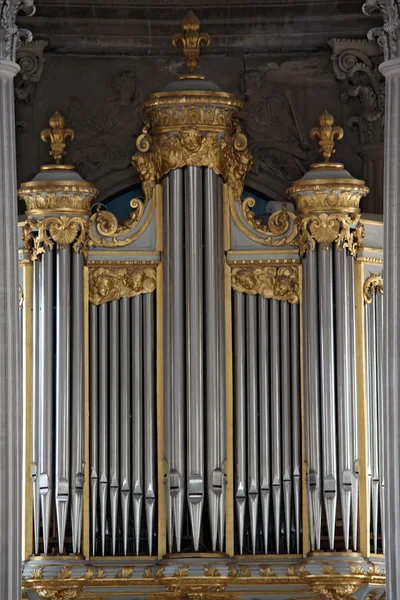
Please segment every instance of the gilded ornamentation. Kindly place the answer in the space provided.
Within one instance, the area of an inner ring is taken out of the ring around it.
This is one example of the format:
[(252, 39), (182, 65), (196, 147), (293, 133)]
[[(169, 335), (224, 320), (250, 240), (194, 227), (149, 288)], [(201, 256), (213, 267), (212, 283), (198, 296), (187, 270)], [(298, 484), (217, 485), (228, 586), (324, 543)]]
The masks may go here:
[[(147, 116), (151, 122), (152, 136), (179, 130), (183, 127), (195, 127), (201, 131), (210, 131), (228, 133), (232, 132), (232, 123), (242, 103), (225, 93), (221, 99), (209, 92), (207, 96), (192, 97), (184, 96), (185, 103), (182, 103), (182, 95), (168, 96), (168, 105), (160, 105), (160, 100), (155, 101), (156, 94), (150, 97), (144, 104)], [(150, 128), (150, 122), (146, 122), (137, 141), (137, 146), (142, 146), (141, 151), (146, 151), (144, 144), (152, 140), (148, 135)]]
[(244, 267), (236, 267), (232, 268), (232, 287), (235, 291), (254, 295), (258, 294), (268, 299), (284, 301), (294, 304), (299, 302), (299, 271), (297, 267), (293, 266), (275, 266), (259, 267), (248, 266)]
[(46, 598), (50, 600), (73, 600), (78, 598), (78, 589), (74, 588), (66, 589), (53, 589), (46, 588), (42, 589), (38, 589), (37, 592), (40, 598)]
[(155, 206), (155, 202), (151, 203), (147, 216), (139, 230), (137, 228), (142, 218), (145, 211), (145, 203), (139, 198), (133, 198), (130, 203), (131, 208), (133, 209), (128, 218), (120, 225), (114, 214), (106, 210), (104, 210), (99, 206), (97, 211), (90, 217), (89, 224), (89, 246), (114, 247), (120, 247), (128, 245), (137, 240), (147, 227), (152, 217)]
[(365, 281), (363, 287), (363, 292), (364, 302), (367, 304), (371, 304), (373, 299), (374, 294), (378, 292), (382, 295), (384, 290), (383, 285), (383, 278), (382, 274), (371, 274)]
[(351, 574), (358, 575), (364, 575), (364, 570), (363, 566), (357, 563), (353, 562), (349, 563), (349, 569)]
[(41, 140), (44, 142), (50, 141), (50, 149), (49, 153), (54, 159), (57, 165), (61, 164), (61, 161), (66, 154), (65, 147), (66, 149), (66, 142), (68, 139), (72, 141), (75, 136), (75, 132), (71, 129), (66, 127), (66, 122), (64, 117), (57, 111), (50, 119), (49, 122), (50, 127), (42, 130), (41, 135)]
[(245, 566), (235, 567), (237, 566), (231, 566), (228, 571), (228, 575), (231, 577), (250, 577), (251, 573), (249, 567)]
[(328, 163), (331, 157), (336, 151), (334, 147), (334, 141), (335, 139), (339, 140), (343, 138), (344, 132), (342, 128), (338, 126), (334, 126), (334, 117), (325, 110), (323, 114), (319, 118), (319, 127), (315, 127), (310, 130), (310, 138), (319, 140), (320, 153), (324, 156), (324, 163)]
[(330, 587), (323, 583), (314, 582), (316, 583), (308, 583), (314, 592), (320, 594), (328, 600), (357, 600), (353, 595), (357, 590), (360, 586), (360, 584), (340, 584), (336, 583), (334, 586)]
[(360, 221), (359, 215), (333, 214), (322, 213), (318, 215), (309, 215), (298, 220), (300, 229), (299, 240), (299, 252), (302, 257), (308, 249), (315, 250), (316, 243), (320, 243), (323, 249), (328, 249), (331, 243), (335, 243), (338, 249), (347, 248), (351, 255), (355, 257), (358, 248), (364, 236), (364, 228)]
[(287, 570), (287, 575), (291, 577), (297, 576), (296, 575), (296, 567), (294, 566), (289, 566)]
[(385, 592), (382, 593), (382, 589), (377, 589), (373, 590), (366, 596), (364, 600), (384, 600), (384, 599), (386, 596)]
[(95, 575), (97, 571), (98, 570), (92, 567), (88, 567), (85, 572), (83, 576), (83, 579), (89, 579), (87, 580), (94, 579), (95, 577)]
[(187, 577), (189, 573), (189, 568), (185, 567), (180, 567), (176, 569), (174, 573), (174, 577)]
[[(368, 568), (368, 574), (371, 575), (381, 575), (381, 570), (379, 566), (373, 563), (369, 563)], [(383, 293), (382, 291), (381, 293)]]
[[(226, 134), (220, 138), (217, 133), (204, 133), (193, 127), (184, 127), (175, 135), (164, 134), (150, 138), (146, 129), (146, 139), (151, 139), (151, 143), (143, 145), (143, 137), (138, 138), (138, 152), (132, 157), (132, 163), (140, 175), (146, 199), (151, 199), (155, 184), (161, 180), (169, 171), (187, 166), (203, 166), (213, 169), (216, 174), (221, 175), (232, 190), (234, 197), (240, 198), (243, 190), (244, 178), (254, 161), (247, 149), (247, 140), (237, 124), (235, 131), (232, 135)], [(141, 150), (144, 146), (152, 150)]]
[(133, 567), (123, 567), (116, 575), (115, 577), (117, 578), (128, 579), (132, 576), (134, 569)]
[(220, 576), (220, 572), (214, 567), (212, 566), (206, 567), (204, 567), (204, 573), (206, 577), (218, 577)]
[(154, 577), (153, 572), (153, 568), (150, 566), (149, 566), (144, 569), (143, 578), (152, 578)]
[(104, 570), (102, 568), (98, 568), (97, 570), (96, 579), (105, 579), (106, 576)]
[(183, 47), (183, 51), (186, 64), (190, 73), (193, 73), (199, 61), (200, 54), (200, 50), (202, 43), (206, 47), (210, 45), (210, 38), (209, 34), (200, 31), (200, 22), (196, 15), (190, 10), (183, 20), (182, 25), (182, 29), (183, 33), (176, 34), (173, 36), (172, 43), (175, 48), (180, 42)]
[(339, 573), (337, 569), (331, 564), (327, 562), (323, 562), (322, 564), (323, 572), (324, 574), (333, 575), (339, 575)]
[(169, 598), (172, 600), (238, 600), (238, 598), (235, 594), (225, 592), (225, 584), (211, 584), (213, 585), (195, 584), (191, 583), (186, 585), (181, 585), (173, 584), (168, 586), (168, 591), (154, 594), (150, 596), (149, 600), (165, 600)]
[(72, 569), (68, 567), (64, 566), (57, 574), (56, 577), (56, 579), (70, 579), (72, 574)]
[(44, 568), (42, 567), (37, 567), (32, 570), (29, 576), (29, 579), (34, 580), (38, 580), (43, 579), (43, 574)]
[[(290, 211), (288, 211), (286, 207), (271, 214), (266, 223), (257, 218), (252, 210), (255, 205), (255, 198), (249, 197), (239, 201), (241, 213), (250, 230), (246, 228), (238, 217), (236, 210), (236, 206), (237, 202), (232, 198), (230, 204), (232, 217), (239, 228), (246, 236), (255, 241), (264, 245), (279, 247), (285, 245), (295, 245), (298, 231), (296, 215)], [(254, 234), (253, 231), (257, 233), (258, 235)]]
[(59, 211), (61, 212), (66, 210), (79, 213), (90, 214), (90, 206), (92, 201), (99, 193), (96, 187), (84, 183), (71, 185), (66, 182), (57, 182), (57, 187), (49, 182), (41, 185), (37, 182), (30, 182), (21, 185), (18, 195), (19, 198), (25, 201), (28, 216), (35, 214), (39, 211), (43, 213), (50, 211)]
[(337, 182), (337, 183), (330, 182), (324, 183), (312, 184), (312, 191), (304, 189), (304, 186), (297, 182), (290, 188), (287, 191), (288, 196), (293, 198), (296, 202), (297, 214), (306, 214), (312, 212), (329, 212), (329, 211), (358, 213), (360, 200), (368, 191), (361, 181), (356, 185)]
[(272, 568), (267, 566), (262, 566), (264, 567), (260, 567), (259, 572), (260, 576), (265, 577), (276, 577), (276, 575)]
[(61, 248), (65, 248), (71, 244), (76, 253), (79, 251), (86, 256), (87, 246), (87, 220), (81, 217), (73, 216), (71, 217), (65, 215), (58, 217), (46, 217), (38, 221), (31, 223), (32, 227), (37, 229), (37, 234), (27, 235), (27, 241), (31, 246), (32, 261), (35, 260), (39, 254), (45, 253), (47, 247), (51, 250), (57, 243)]
[(138, 266), (116, 267), (100, 267), (90, 268), (89, 275), (89, 301), (93, 304), (98, 305), (117, 300), (124, 297), (129, 298), (145, 293), (150, 293), (154, 291), (156, 287), (156, 268), (151, 266), (137, 265)]

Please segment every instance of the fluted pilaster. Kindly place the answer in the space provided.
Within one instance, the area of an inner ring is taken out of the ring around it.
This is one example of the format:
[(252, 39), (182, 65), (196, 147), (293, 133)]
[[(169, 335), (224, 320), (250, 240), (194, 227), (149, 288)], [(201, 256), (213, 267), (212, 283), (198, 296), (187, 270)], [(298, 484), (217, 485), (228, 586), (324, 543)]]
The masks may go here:
[(22, 457), (21, 417), (22, 411), (20, 388), (21, 375), (20, 371), (18, 325), (18, 257), (17, 234), (16, 165), (13, 79), (19, 69), (17, 63), (0, 59), (0, 208), (1, 212), (0, 231), (0, 407), (0, 478), (2, 482), (0, 489), (0, 597), (6, 600), (20, 598), (21, 576), (21, 515)]

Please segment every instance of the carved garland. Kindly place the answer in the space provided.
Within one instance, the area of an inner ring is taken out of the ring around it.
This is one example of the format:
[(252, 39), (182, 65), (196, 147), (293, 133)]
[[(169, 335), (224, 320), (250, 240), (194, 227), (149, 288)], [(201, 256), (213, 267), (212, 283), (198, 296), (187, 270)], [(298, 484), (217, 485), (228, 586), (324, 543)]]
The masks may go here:
[(247, 149), (247, 140), (237, 124), (234, 135), (226, 134), (220, 138), (218, 133), (203, 133), (194, 127), (184, 127), (175, 135), (164, 134), (153, 137), (149, 135), (149, 124), (146, 123), (137, 141), (138, 152), (132, 157), (132, 163), (140, 175), (146, 199), (151, 199), (155, 186), (169, 171), (186, 166), (203, 166), (213, 169), (216, 174), (221, 175), (232, 190), (234, 197), (240, 198), (243, 190), (244, 177), (253, 164), (253, 159)]
[(99, 305), (124, 298), (130, 298), (141, 294), (154, 292), (156, 285), (156, 267), (141, 265), (121, 267), (100, 267), (90, 268), (89, 275), (89, 300), (92, 304)]
[(300, 256), (303, 256), (308, 249), (315, 250), (316, 243), (320, 243), (323, 249), (328, 249), (331, 243), (335, 243), (338, 249), (347, 248), (352, 256), (355, 257), (358, 248), (365, 234), (364, 226), (360, 222), (360, 215), (331, 214), (323, 213), (318, 215), (311, 215), (299, 218), (299, 225), (300, 233), (298, 241)]
[(232, 270), (232, 287), (235, 291), (254, 295), (258, 294), (268, 299), (284, 301), (294, 304), (299, 303), (299, 271), (298, 267), (292, 266), (257, 267), (249, 266), (244, 267), (234, 267)]
[(378, 292), (383, 295), (384, 288), (383, 285), (383, 277), (381, 273), (379, 274), (371, 274), (365, 281), (363, 287), (363, 292), (364, 302), (367, 304), (371, 304), (373, 299), (374, 294)]

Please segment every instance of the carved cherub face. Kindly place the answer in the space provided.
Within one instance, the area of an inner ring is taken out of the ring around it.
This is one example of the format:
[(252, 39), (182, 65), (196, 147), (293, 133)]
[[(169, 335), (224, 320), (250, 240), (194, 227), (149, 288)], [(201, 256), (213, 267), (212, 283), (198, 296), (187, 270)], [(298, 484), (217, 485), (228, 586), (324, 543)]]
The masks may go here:
[(190, 152), (194, 152), (198, 151), (201, 145), (202, 138), (201, 134), (197, 131), (193, 129), (185, 129), (180, 132), (179, 136), (181, 144)]
[(124, 282), (125, 286), (137, 292), (141, 290), (144, 276), (142, 272), (138, 271), (134, 271), (132, 272), (128, 272), (124, 277)]

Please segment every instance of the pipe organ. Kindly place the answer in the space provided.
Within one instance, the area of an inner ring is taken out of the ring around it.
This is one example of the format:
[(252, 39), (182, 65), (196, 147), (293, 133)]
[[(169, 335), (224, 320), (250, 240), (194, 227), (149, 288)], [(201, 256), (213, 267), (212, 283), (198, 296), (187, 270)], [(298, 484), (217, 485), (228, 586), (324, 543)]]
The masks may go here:
[(246, 175), (254, 163), (240, 126), (241, 101), (195, 72), (201, 46), (211, 42), (190, 12), (173, 44), (182, 43), (189, 71), (144, 102), (145, 123), (132, 162), (141, 180), (143, 196), (131, 199), (129, 215), (121, 221), (97, 199), (100, 192), (63, 161), (67, 142), (75, 137), (58, 112), (41, 135), (55, 161), (18, 190), (26, 205), (26, 219), (21, 224), (21, 334), (23, 342), (25, 461), (24, 595), (29, 598), (117, 598), (135, 586), (142, 598), (239, 598), (244, 595), (286, 598), (367, 598), (370, 591), (383, 589), (384, 495), (382, 436), (382, 293), (382, 223), (364, 218), (358, 205), (369, 189), (330, 158), (343, 131), (325, 111), (310, 136), (318, 139), (322, 159), (288, 189), (286, 202), (258, 201), (245, 190)]

